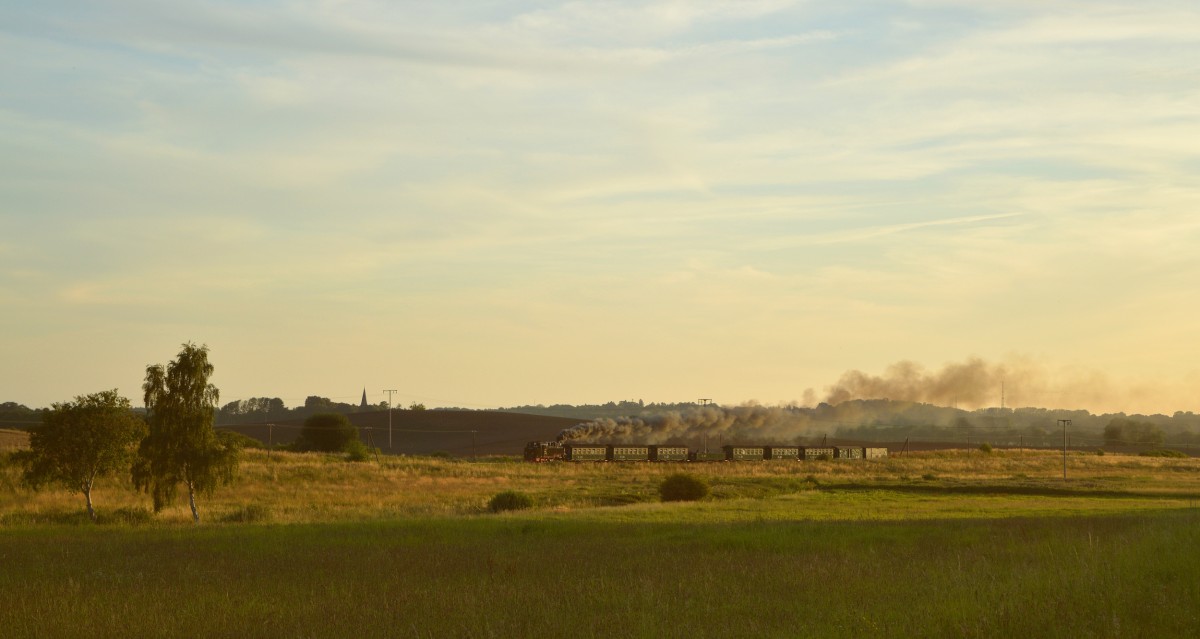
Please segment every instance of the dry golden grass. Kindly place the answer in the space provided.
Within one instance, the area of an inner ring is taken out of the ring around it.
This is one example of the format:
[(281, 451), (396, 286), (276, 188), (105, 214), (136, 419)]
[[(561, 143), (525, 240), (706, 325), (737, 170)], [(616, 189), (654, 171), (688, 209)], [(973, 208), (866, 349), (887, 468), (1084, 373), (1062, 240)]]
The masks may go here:
[[(619, 518), (675, 515), (710, 516), (717, 510), (737, 516), (800, 519), (838, 519), (979, 516), (1006, 516), (1028, 514), (1185, 507), (1200, 498), (1200, 459), (1154, 458), (1076, 453), (1068, 456), (1068, 481), (1062, 479), (1062, 454), (1045, 451), (999, 451), (986, 455), (973, 451), (922, 452), (881, 460), (838, 460), (815, 462), (660, 463), (559, 463), (529, 464), (511, 459), (453, 460), (419, 457), (382, 457), (379, 462), (350, 463), (338, 455), (286, 453), (246, 450), (236, 484), (199, 499), (202, 517), (207, 521), (264, 521), (287, 523), (372, 520), (415, 517), (459, 517), (485, 514), (487, 501), (499, 491), (516, 490), (532, 495), (538, 511), (550, 517), (563, 513)], [(0, 522), (55, 521), (82, 511), (83, 497), (61, 490), (31, 491), (20, 486), (19, 471), (11, 462), (0, 469)], [(666, 476), (682, 470), (707, 480), (713, 493), (706, 504), (671, 507), (657, 504), (657, 486)], [(150, 502), (123, 478), (100, 479), (93, 496), (99, 512), (144, 511)], [(160, 521), (185, 523), (190, 517), (183, 500), (156, 517)]]
[(0, 453), (4, 453), (15, 450), (27, 448), (29, 444), (29, 439), (28, 434), (24, 431), (4, 429), (0, 429)]

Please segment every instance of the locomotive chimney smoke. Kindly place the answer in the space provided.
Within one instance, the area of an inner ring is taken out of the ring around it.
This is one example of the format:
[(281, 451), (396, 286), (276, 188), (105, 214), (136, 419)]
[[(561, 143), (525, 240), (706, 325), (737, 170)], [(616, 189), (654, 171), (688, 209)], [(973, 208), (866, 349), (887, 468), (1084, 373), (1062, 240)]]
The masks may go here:
[(999, 404), (1002, 384), (1007, 380), (1022, 381), (1034, 375), (1028, 367), (1017, 365), (992, 365), (978, 358), (971, 358), (964, 362), (947, 364), (941, 371), (928, 372), (912, 361), (901, 361), (889, 366), (883, 375), (875, 376), (856, 370), (848, 371), (830, 388), (826, 403), (836, 404), (855, 399), (885, 399), (973, 408)]
[(900, 361), (889, 366), (882, 375), (872, 375), (855, 369), (844, 373), (837, 383), (828, 388), (826, 404), (837, 405), (848, 401), (887, 399), (902, 402), (925, 403), (968, 410), (1002, 406), (1008, 408), (1029, 407), (1107, 410), (1126, 410), (1132, 405), (1167, 396), (1169, 392), (1154, 393), (1138, 388), (1122, 388), (1113, 384), (1104, 373), (1065, 367), (1053, 369), (1032, 359), (1012, 356), (1001, 363), (990, 363), (980, 358), (972, 357), (960, 363), (950, 363), (935, 371), (930, 371), (911, 361)]
[(607, 443), (636, 442), (650, 444), (677, 442), (698, 443), (706, 438), (711, 442), (722, 440), (729, 444), (738, 441), (750, 441), (758, 443), (791, 443), (797, 438), (808, 434), (809, 417), (786, 407), (767, 407), (755, 404), (729, 408), (709, 405), (689, 410), (641, 417), (604, 418), (582, 423), (562, 431), (558, 437), (558, 441), (569, 442)]

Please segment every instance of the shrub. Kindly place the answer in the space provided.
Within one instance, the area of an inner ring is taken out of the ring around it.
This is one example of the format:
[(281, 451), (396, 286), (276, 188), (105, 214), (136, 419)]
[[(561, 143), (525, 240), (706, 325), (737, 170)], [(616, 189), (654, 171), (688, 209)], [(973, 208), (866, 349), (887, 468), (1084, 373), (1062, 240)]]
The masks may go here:
[(101, 514), (100, 519), (101, 523), (110, 523), (130, 525), (135, 525), (147, 523), (152, 520), (152, 512), (148, 509), (144, 507), (125, 507), (117, 509), (110, 514)]
[(659, 488), (661, 500), (665, 502), (674, 501), (695, 501), (703, 498), (709, 494), (709, 487), (703, 480), (687, 474), (679, 473), (667, 477), (662, 483)]
[(304, 450), (312, 450), (328, 452), (347, 452), (350, 442), (359, 440), (358, 430), (351, 424), (345, 415), (333, 413), (320, 413), (311, 416), (305, 420), (300, 436), (299, 449)]
[(922, 475), (922, 479), (926, 480), (927, 481), (933, 481), (937, 479), (938, 478), (936, 474), (932, 473), (926, 473)]
[(271, 512), (268, 507), (258, 504), (250, 504), (241, 507), (227, 514), (221, 518), (221, 522), (232, 523), (252, 523), (269, 521), (271, 517)]
[(357, 462), (369, 461), (372, 455), (375, 451), (363, 443), (359, 440), (355, 439), (347, 444), (345, 450), (347, 454), (346, 461)]
[(219, 428), (214, 431), (225, 442), (236, 446), (240, 449), (264, 449), (265, 445), (257, 439), (238, 432), (221, 428)]
[(993, 447), (989, 443), (985, 442), (979, 446), (979, 450), (985, 454), (991, 454), (993, 451)]
[(532, 507), (533, 503), (532, 499), (527, 494), (516, 491), (505, 491), (494, 496), (490, 501), (488, 507), (491, 512), (496, 513), (506, 511), (527, 509)]
[(1180, 451), (1168, 449), (1156, 449), (1152, 450), (1149, 450), (1139, 453), (1140, 456), (1151, 457), (1185, 458), (1190, 457), (1185, 453)]

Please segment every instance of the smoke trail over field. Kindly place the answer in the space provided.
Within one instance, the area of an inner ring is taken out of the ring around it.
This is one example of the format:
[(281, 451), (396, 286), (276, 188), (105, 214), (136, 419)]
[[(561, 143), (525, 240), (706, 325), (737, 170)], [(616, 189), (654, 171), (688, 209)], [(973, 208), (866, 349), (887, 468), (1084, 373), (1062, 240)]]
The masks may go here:
[(835, 404), (854, 399), (885, 399), (929, 403), (946, 406), (957, 405), (975, 407), (999, 404), (1002, 383), (1012, 383), (1017, 386), (1027, 386), (1030, 379), (1038, 376), (1030, 367), (1017, 364), (990, 364), (979, 358), (971, 358), (964, 362), (948, 364), (939, 371), (928, 372), (914, 362), (903, 361), (890, 365), (883, 375), (875, 376), (856, 370), (848, 371), (830, 388), (826, 403)]
[(834, 405), (857, 399), (887, 399), (972, 409), (1000, 406), (1003, 392), (1005, 408), (1030, 407), (1076, 409), (1084, 408), (1096, 411), (1128, 411), (1153, 407), (1190, 405), (1173, 398), (1189, 396), (1189, 388), (1183, 384), (1116, 382), (1103, 372), (1066, 366), (1054, 367), (1032, 359), (1012, 356), (999, 363), (971, 357), (960, 363), (948, 363), (939, 370), (929, 370), (911, 361), (901, 361), (888, 366), (882, 375), (873, 375), (857, 370), (846, 371), (828, 390), (825, 402)]
[(790, 443), (798, 437), (809, 434), (810, 417), (786, 407), (767, 407), (756, 404), (729, 408), (710, 406), (691, 410), (639, 417), (605, 418), (579, 424), (561, 432), (557, 438), (562, 441), (594, 442), (598, 443), (633, 442), (656, 444), (671, 442), (698, 442), (707, 437), (714, 446), (719, 440), (728, 443), (743, 441), (761, 443)]

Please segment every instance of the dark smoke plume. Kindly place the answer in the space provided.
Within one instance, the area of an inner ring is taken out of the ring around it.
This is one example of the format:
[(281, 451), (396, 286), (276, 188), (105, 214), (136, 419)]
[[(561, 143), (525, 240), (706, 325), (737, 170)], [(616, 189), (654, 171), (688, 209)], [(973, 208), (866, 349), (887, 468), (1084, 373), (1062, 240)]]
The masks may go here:
[(603, 418), (580, 424), (564, 430), (558, 435), (558, 440), (566, 442), (609, 443), (635, 442), (644, 444), (685, 443), (695, 444), (707, 439), (709, 444), (748, 442), (768, 444), (775, 443), (793, 443), (799, 437), (809, 435), (810, 417), (788, 407), (767, 407), (759, 405), (746, 405), (729, 408), (710, 406), (679, 412), (672, 412), (641, 417)]
[(940, 370), (930, 371), (911, 361), (901, 361), (889, 366), (882, 375), (873, 375), (856, 370), (847, 371), (827, 392), (826, 404), (836, 405), (852, 400), (887, 399), (969, 409), (1003, 406), (1007, 408), (1028, 407), (1125, 411), (1184, 404), (1175, 398), (1187, 395), (1180, 388), (1162, 384), (1150, 388), (1137, 384), (1115, 384), (1106, 374), (1093, 370), (1062, 366), (1055, 368), (1029, 358), (1010, 356), (1002, 363), (992, 363), (976, 357), (943, 366)]
[(903, 361), (890, 365), (883, 375), (875, 376), (856, 370), (846, 372), (829, 390), (826, 403), (836, 404), (855, 399), (888, 399), (948, 406), (976, 407), (999, 404), (1002, 384), (1011, 377), (1014, 382), (1025, 382), (1032, 372), (1020, 366), (990, 364), (979, 358), (971, 358), (964, 362), (948, 364), (939, 371), (929, 372), (914, 362)]

